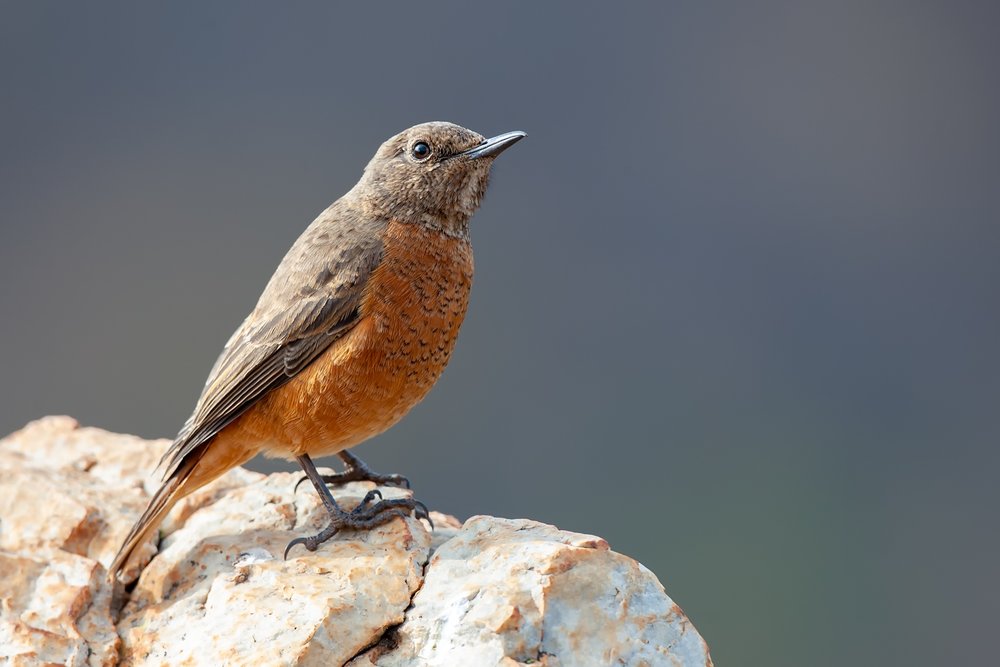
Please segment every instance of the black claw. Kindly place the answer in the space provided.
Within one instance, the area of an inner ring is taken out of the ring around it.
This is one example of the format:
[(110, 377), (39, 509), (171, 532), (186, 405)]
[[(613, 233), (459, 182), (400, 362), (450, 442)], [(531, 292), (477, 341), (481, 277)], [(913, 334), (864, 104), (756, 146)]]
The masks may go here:
[[(284, 551), (283, 560), (287, 560), (288, 554), (292, 548), (298, 544), (306, 545), (306, 548), (309, 549), (308, 542), (308, 538), (303, 537), (299, 537), (292, 540), (288, 543)], [(314, 550), (315, 546), (314, 548), (309, 550)]]
[(367, 493), (359, 504), (352, 512), (357, 512), (369, 506), (370, 503), (376, 498), (382, 501), (383, 495), (378, 489), (373, 489)]
[(297, 482), (293, 490), (293, 495), (297, 493), (297, 490), (301, 484), (309, 479), (308, 476), (302, 476)]
[(430, 524), (432, 531), (434, 528), (433, 520), (430, 518), (428, 509), (425, 504), (420, 501), (414, 500), (414, 514), (417, 519), (424, 519)]

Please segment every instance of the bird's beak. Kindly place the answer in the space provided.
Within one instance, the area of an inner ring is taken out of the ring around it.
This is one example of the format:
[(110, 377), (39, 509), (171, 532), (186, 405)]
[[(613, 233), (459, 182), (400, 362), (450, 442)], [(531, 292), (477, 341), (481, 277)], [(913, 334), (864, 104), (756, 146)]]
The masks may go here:
[(512, 131), (493, 137), (474, 147), (465, 151), (460, 154), (470, 159), (488, 157), (495, 157), (527, 135), (522, 131)]

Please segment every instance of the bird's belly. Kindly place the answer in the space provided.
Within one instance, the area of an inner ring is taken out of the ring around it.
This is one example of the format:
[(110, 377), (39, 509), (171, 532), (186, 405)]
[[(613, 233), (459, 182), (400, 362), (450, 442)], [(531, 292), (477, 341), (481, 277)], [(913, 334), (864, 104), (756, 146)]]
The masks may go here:
[(397, 422), (426, 395), (443, 371), (455, 341), (425, 338), (427, 347), (403, 338), (394, 338), (378, 333), (378, 323), (370, 319), (362, 322), (351, 332), (343, 347), (337, 346), (312, 364), (306, 373), (292, 381), (300, 385), (287, 392), (287, 402), (277, 408), (285, 418), (282, 429), (284, 437), (278, 448), (291, 447), (293, 454), (308, 453), (312, 456), (328, 455), (359, 443), (386, 430)]
[(372, 277), (358, 324), (286, 384), (272, 391), (240, 419), (268, 454), (286, 457), (307, 453), (311, 456), (327, 456), (359, 443), (391, 427), (427, 394), (447, 365), (466, 311), (472, 276), (472, 257), (468, 242), (439, 235), (414, 239), (413, 229), (403, 231), (407, 247), (392, 243), (391, 228), (385, 258)]

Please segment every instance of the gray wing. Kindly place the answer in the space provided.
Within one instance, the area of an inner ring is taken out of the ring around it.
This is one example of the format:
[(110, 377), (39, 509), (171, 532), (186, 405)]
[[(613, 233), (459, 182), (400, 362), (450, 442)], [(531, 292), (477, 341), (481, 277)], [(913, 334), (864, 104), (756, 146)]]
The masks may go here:
[(325, 211), (302, 235), (288, 252), (269, 282), (254, 310), (232, 336), (212, 369), (195, 410), (161, 461), (165, 465), (164, 480), (173, 474), (183, 461), (269, 392), (290, 380), (358, 322), (360, 305), (367, 280), (382, 258), (381, 232), (385, 222), (361, 220), (359, 216), (338, 206), (339, 202)]

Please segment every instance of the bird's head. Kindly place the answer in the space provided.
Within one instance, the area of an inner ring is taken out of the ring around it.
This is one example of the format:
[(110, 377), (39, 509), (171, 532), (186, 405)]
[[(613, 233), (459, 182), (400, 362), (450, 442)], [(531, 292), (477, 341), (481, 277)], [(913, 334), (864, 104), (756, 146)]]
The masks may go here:
[(491, 167), (496, 156), (525, 136), (523, 131), (510, 132), (488, 139), (477, 133), (449, 122), (427, 122), (407, 129), (384, 142), (366, 168), (354, 192), (365, 199), (367, 204), (385, 215), (401, 222), (428, 225), (449, 233), (464, 234), (468, 227), (468, 221), (480, 204), (488, 183)]

